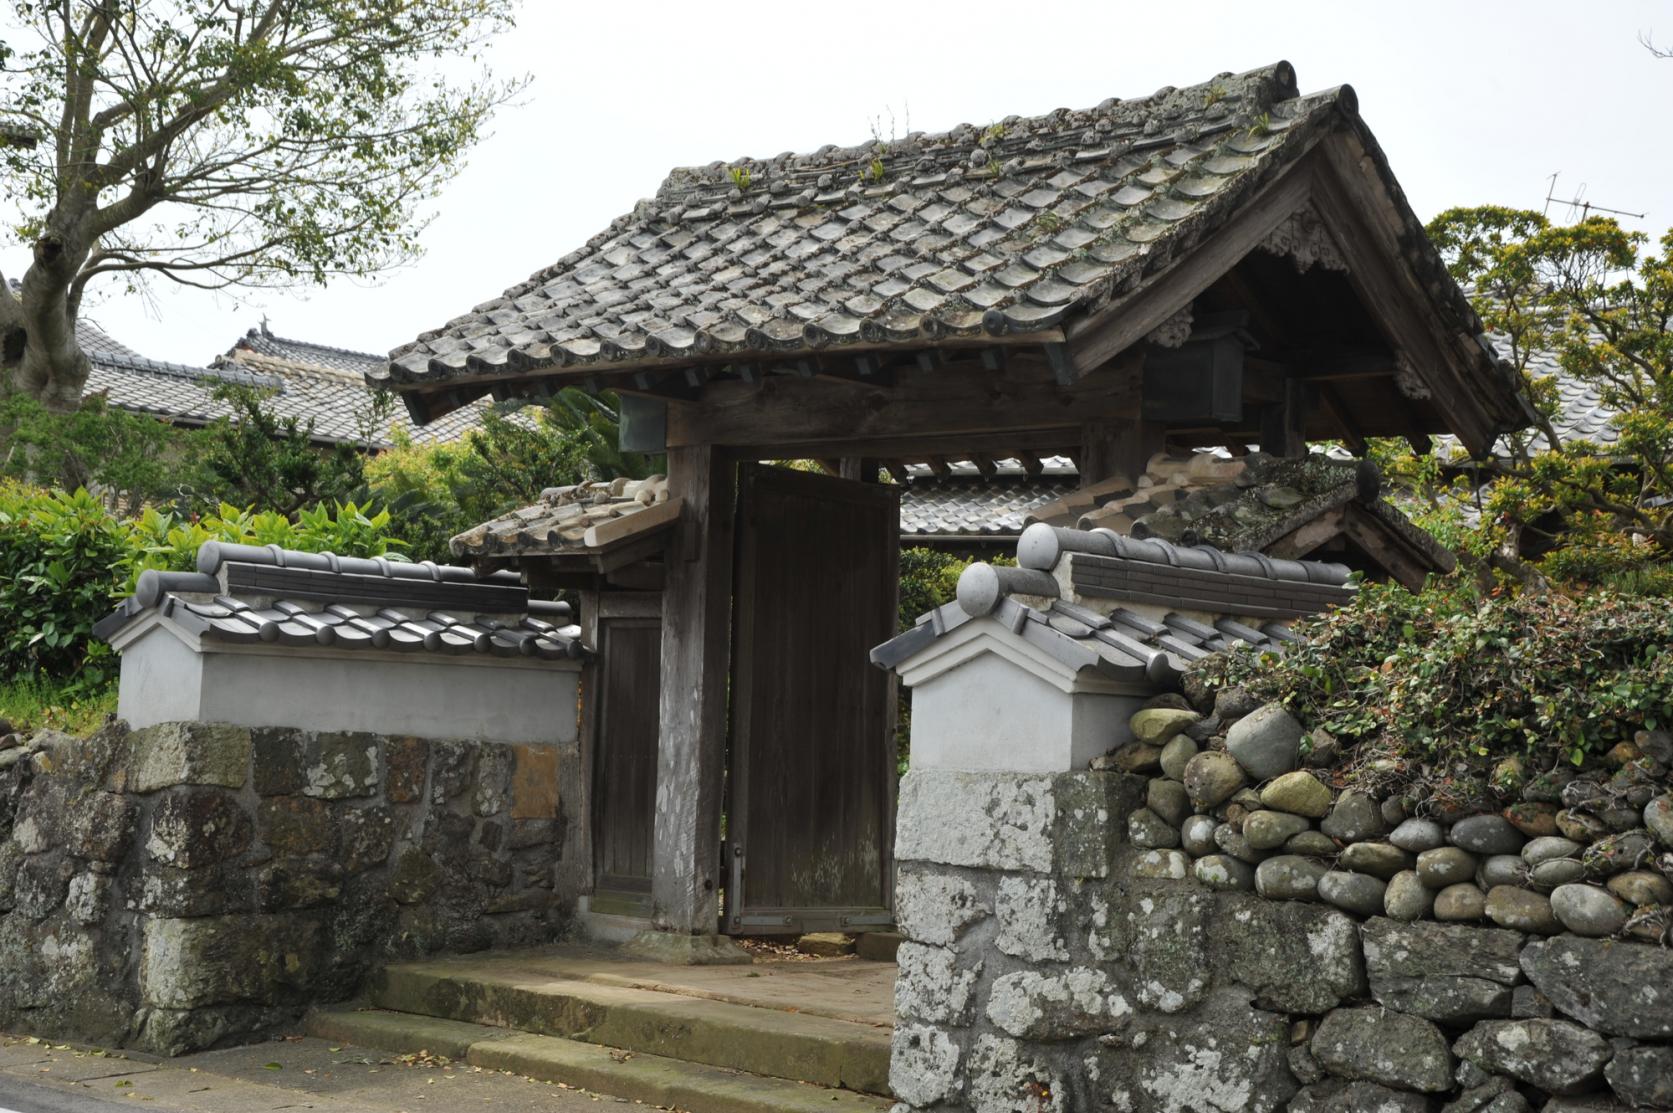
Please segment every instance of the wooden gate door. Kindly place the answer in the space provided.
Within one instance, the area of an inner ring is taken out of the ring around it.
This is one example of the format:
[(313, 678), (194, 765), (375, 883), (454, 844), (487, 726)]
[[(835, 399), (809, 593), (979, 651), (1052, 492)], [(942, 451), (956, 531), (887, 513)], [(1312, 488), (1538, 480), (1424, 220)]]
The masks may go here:
[(869, 663), (869, 650), (895, 633), (898, 581), (898, 497), (894, 488), (748, 464), (740, 470), (728, 796), (726, 930), (733, 934), (783, 934), (822, 930), (861, 930), (891, 923), (895, 766), (893, 678)]
[[(597, 637), (601, 667), (594, 671), (600, 685), (594, 768), (594, 845), (595, 889), (598, 893), (643, 896), (647, 908), (651, 883), (659, 718), (661, 619), (657, 617), (601, 618)], [(633, 911), (611, 906), (611, 911)]]

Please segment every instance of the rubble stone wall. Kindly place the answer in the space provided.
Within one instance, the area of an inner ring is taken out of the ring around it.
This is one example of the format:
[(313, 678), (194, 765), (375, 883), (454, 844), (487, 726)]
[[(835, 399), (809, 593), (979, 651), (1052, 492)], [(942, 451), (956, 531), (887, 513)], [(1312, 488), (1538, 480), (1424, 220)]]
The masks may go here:
[(295, 1019), (308, 1004), (351, 997), (375, 963), (392, 958), (549, 941), (567, 926), (581, 869), (567, 785), (579, 781), (575, 746), (516, 745), (184, 723), (163, 724), (131, 732), (118, 721), (84, 739), (46, 731), (0, 750), (0, 1028), (172, 1054), (229, 1041)]
[(905, 1109), (983, 1113), (1253, 1111), (1443, 1111), (1449, 1113), (1673, 1108), (1673, 952), (1647, 941), (1579, 936), (1546, 919), (1519, 931), (1490, 922), (1398, 920), (1376, 907), (1356, 912), (1322, 901), (1316, 884), (1298, 900), (1200, 881), (1190, 854), (1175, 847), (1138, 847), (1130, 837), (1155, 815), (1150, 777), (1112, 770), (1054, 774), (971, 773), (920, 768), (903, 780), (899, 815), (897, 913), (903, 935), (891, 1082)]

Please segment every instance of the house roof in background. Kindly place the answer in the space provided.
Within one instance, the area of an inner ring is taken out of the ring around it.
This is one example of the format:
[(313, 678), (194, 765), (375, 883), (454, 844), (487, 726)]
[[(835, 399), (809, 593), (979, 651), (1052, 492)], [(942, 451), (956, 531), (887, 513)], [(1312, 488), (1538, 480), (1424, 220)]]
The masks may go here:
[[(1555, 353), (1546, 349), (1534, 349), (1529, 353), (1526, 368), (1528, 375), (1536, 379), (1554, 379), (1558, 398), (1558, 409), (1552, 420), (1554, 431), (1562, 441), (1585, 439), (1605, 448), (1618, 444), (1620, 431), (1612, 422), (1619, 412), (1603, 402), (1599, 388), (1566, 372), (1560, 365)], [(1501, 357), (1508, 361), (1512, 359), (1512, 348), (1509, 338), (1499, 334), (1489, 334)], [(1537, 447), (1543, 449), (1549, 445), (1544, 433), (1536, 427), (1527, 431)]]
[(900, 503), (900, 532), (904, 542), (928, 539), (1015, 540), (1027, 523), (1030, 509), (1068, 494), (1078, 487), (1078, 473), (1073, 462), (1065, 457), (1043, 457), (1039, 474), (1031, 476), (1016, 459), (997, 460), (987, 474), (970, 461), (950, 462), (941, 476), (922, 464), (908, 465)]
[[(1356, 100), (1348, 87), (1300, 96), (1288, 62), (1128, 101), (1112, 98), (1090, 109), (1007, 119), (986, 129), (968, 123), (936, 136), (914, 133), (879, 152), (877, 142), (673, 170), (656, 194), (559, 262), (391, 353), (389, 366), (372, 377), (402, 391), (415, 414), (428, 418), (490, 391), (518, 393), (539, 376), (672, 366), (731, 356), (746, 362), (824, 349), (904, 347), (1037, 336), (1092, 314), (1147, 287), (1219, 229), (1328, 134), (1346, 128), (1360, 136), (1413, 243), (1400, 264), (1417, 272), (1433, 318), (1462, 341), (1480, 334), (1479, 321), (1427, 242), (1357, 114)], [(1457, 367), (1435, 373), (1476, 372), (1467, 384), (1501, 423), (1514, 407), (1501, 371), (1478, 344), (1459, 342)]]
[(92, 365), (84, 396), (104, 395), (109, 405), (132, 412), (154, 415), (176, 424), (201, 425), (232, 414), (232, 408), (213, 394), (222, 385), (244, 386), (273, 392), (266, 402), (268, 411), (281, 418), (295, 418), (305, 426), (312, 421), (315, 442), (365, 444), (380, 449), (393, 445), (397, 429), (417, 444), (453, 441), (478, 424), (490, 402), (485, 398), (426, 426), (417, 426), (401, 406), (392, 407), (376, 429), (367, 430), (373, 393), (363, 377), (366, 361), (379, 361), (377, 356), (275, 337), (253, 328), (224, 356), (217, 357), (204, 367), (149, 359), (109, 334), (90, 316), (77, 318), (77, 338)]
[(369, 371), (383, 364), (384, 356), (374, 353), (362, 352), (276, 336), (271, 333), (264, 322), (262, 326), (251, 329), (237, 341), (227, 356), (235, 357), (240, 353), (248, 353), (312, 367), (336, 370), (361, 378)]

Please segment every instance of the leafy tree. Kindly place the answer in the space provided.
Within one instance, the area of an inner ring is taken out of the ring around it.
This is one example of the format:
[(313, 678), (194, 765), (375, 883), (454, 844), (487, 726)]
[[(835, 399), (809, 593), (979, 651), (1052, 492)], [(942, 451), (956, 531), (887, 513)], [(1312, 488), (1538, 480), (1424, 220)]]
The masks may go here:
[(98, 492), (112, 513), (137, 513), (143, 506), (158, 503), (181, 504), (193, 496), (198, 434), (173, 427), (159, 418), (130, 413), (109, 406), (103, 397), (91, 397), (81, 409), (70, 414), (50, 411), (32, 399), (16, 394), (0, 397), (0, 475), (45, 483), (68, 491), (84, 487)]
[(225, 383), (214, 390), (214, 397), (232, 407), (234, 416), (217, 420), (204, 430), (199, 446), (204, 487), (220, 502), (277, 512), (287, 517), (312, 504), (341, 501), (357, 491), (364, 479), (364, 455), (357, 447), (341, 443), (325, 449), (314, 445), (312, 418), (305, 425), (294, 417), (276, 417), (261, 405), (271, 391)]
[[(1567, 545), (1616, 552), (1641, 563), (1673, 552), (1673, 254), (1673, 231), (1660, 238), (1658, 252), (1644, 249), (1648, 238), (1600, 216), (1559, 227), (1538, 213), (1495, 207), (1449, 209), (1428, 228), (1455, 276), (1472, 290), (1472, 299), (1487, 326), (1502, 334), (1540, 420), (1534, 428), (1506, 438), (1508, 454), (1488, 467), (1494, 480), (1485, 504), (1488, 522), (1512, 543), (1538, 523), (1556, 521)], [(1552, 418), (1559, 407), (1553, 379), (1536, 374), (1530, 358), (1541, 350), (1552, 353), (1566, 374), (1593, 387), (1612, 411), (1619, 439), (1610, 446), (1560, 436)]]
[(9, 0), (11, 23), (30, 39), (0, 57), (0, 135), (38, 135), (38, 144), (0, 144), (0, 192), (21, 208), (20, 235), (33, 251), (18, 296), (0, 278), (0, 380), (56, 409), (75, 409), (90, 368), (75, 339), (74, 322), (89, 284), (104, 275), (122, 275), (131, 286), (155, 275), (198, 288), (325, 283), (331, 276), (372, 274), (414, 258), (425, 205), (481, 136), (490, 112), (522, 85), (483, 78), (461, 83), (439, 76), (439, 65), (466, 58), (511, 23), (516, 0)]
[(367, 486), (362, 495), (390, 508), (414, 556), (444, 562), (452, 559), (448, 544), (450, 537), (517, 507), (535, 502), (546, 487), (624, 476), (642, 479), (663, 469), (663, 457), (623, 452), (618, 448), (618, 412), (611, 394), (596, 398), (569, 387), (541, 406), (525, 406), (514, 414), (486, 410), (482, 425), (457, 443), (421, 445), (400, 442), (366, 463)]

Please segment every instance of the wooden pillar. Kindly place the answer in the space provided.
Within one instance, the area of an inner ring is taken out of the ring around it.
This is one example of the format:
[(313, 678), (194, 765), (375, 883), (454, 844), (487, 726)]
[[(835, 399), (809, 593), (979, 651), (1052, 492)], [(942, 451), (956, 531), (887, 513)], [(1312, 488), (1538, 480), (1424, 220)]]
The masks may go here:
[(670, 448), (667, 455), (670, 496), (686, 500), (678, 532), (668, 555), (663, 607), (660, 713), (653, 857), (653, 923), (661, 930), (684, 934), (714, 934), (719, 927), (718, 897), (721, 880), (720, 841), (731, 620), (731, 577), (734, 543), (735, 463), (721, 448), (700, 446)]
[(1269, 406), (1261, 416), (1261, 433), (1260, 446), (1263, 451), (1277, 457), (1292, 458), (1304, 457), (1309, 452), (1303, 429), (1309, 401), (1307, 385), (1292, 377), (1286, 377), (1283, 398), (1279, 403)]
[(1081, 426), (1081, 451), (1077, 464), (1081, 487), (1089, 486), (1117, 476), (1134, 483), (1144, 473), (1151, 457), (1165, 446), (1165, 427), (1159, 423), (1135, 418), (1123, 421), (1094, 422)]

